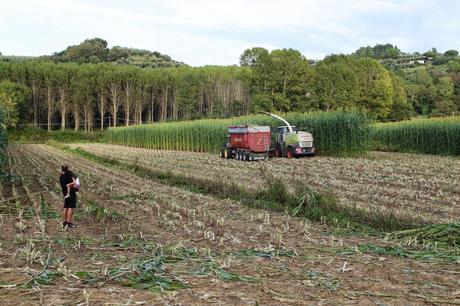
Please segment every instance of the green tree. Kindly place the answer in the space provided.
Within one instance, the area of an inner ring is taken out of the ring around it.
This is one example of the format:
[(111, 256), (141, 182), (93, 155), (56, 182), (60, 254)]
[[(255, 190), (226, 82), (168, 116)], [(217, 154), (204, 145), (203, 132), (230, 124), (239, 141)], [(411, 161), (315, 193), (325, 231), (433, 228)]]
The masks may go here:
[(85, 65), (76, 70), (70, 88), (71, 94), (69, 99), (72, 103), (73, 108), (74, 130), (78, 131), (81, 125), (81, 115), (83, 115), (83, 124), (85, 132), (93, 131), (93, 118), (94, 108), (98, 97), (96, 93), (97, 88), (96, 69), (94, 65)]
[(58, 103), (60, 112), (61, 120), (61, 130), (64, 130), (66, 127), (66, 122), (68, 111), (68, 103), (70, 99), (70, 88), (73, 80), (79, 68), (80, 67), (73, 63), (61, 63), (56, 65), (56, 69), (52, 72), (56, 80), (57, 87), (57, 91)]
[(269, 75), (272, 83), (272, 94), (279, 94), (273, 98), (279, 102), (274, 105), (279, 110), (286, 109), (284, 99), (289, 100), (291, 105), (288, 109), (297, 110), (302, 109), (307, 102), (307, 94), (309, 91), (309, 86), (313, 79), (313, 73), (309, 66), (308, 60), (297, 50), (289, 49), (283, 49), (281, 50), (273, 50), (270, 54), (272, 64), (272, 68)]
[(100, 82), (106, 83), (109, 91), (110, 95), (109, 95), (111, 103), (111, 112), (113, 120), (113, 126), (116, 127), (117, 125), (117, 121), (119, 109), (122, 90), (123, 74), (117, 66), (108, 65), (102, 76), (103, 80)]
[(340, 108), (345, 109), (354, 108), (359, 93), (358, 80), (356, 74), (350, 67), (347, 62), (348, 59), (339, 57), (335, 59), (328, 58), (317, 65), (315, 69), (316, 73), (315, 76), (313, 89), (315, 94), (315, 98), (319, 103), (319, 107), (324, 110), (336, 109)]
[(39, 121), (40, 97), (40, 90), (43, 86), (44, 81), (43, 76), (41, 72), (41, 63), (34, 61), (28, 61), (28, 74), (29, 76), (28, 81), (28, 85), (31, 90), (32, 96), (32, 106), (31, 108), (33, 116), (33, 123), (37, 128)]
[(437, 96), (433, 106), (432, 113), (437, 114), (442, 114), (451, 113), (457, 111), (458, 109), (457, 105), (452, 101), (454, 92), (454, 87), (453, 80), (448, 76), (443, 76), (438, 79), (435, 87), (436, 87)]
[(129, 53), (127, 49), (119, 46), (114, 46), (109, 50), (107, 58), (108, 61), (117, 61), (121, 63), (122, 63), (126, 62), (128, 57), (129, 57)]
[(388, 44), (382, 45), (383, 44), (378, 44), (373, 47), (368, 46), (366, 47), (362, 47), (355, 51), (355, 55), (359, 57), (368, 57), (376, 59), (396, 59), (401, 56), (401, 51), (396, 47), (398, 46), (393, 46), (392, 44)]
[(436, 48), (432, 48), (431, 50), (424, 53), (422, 54), (425, 56), (430, 57), (434, 59), (436, 59), (439, 55), (439, 53), (438, 53)]
[(30, 98), (30, 90), (26, 87), (22, 85), (8, 81), (2, 81), (0, 84), (0, 106), (4, 111), (5, 119), (5, 123), (7, 127), (16, 127), (20, 120), (26, 111), (25, 108), (27, 100)]
[(407, 87), (406, 93), (413, 106), (415, 111), (419, 114), (426, 115), (430, 114), (432, 109), (433, 109), (436, 98), (436, 89), (434, 85), (433, 78), (424, 67), (418, 67), (415, 71), (411, 70), (404, 75), (408, 83)]
[(389, 71), (383, 67), (380, 63), (373, 59), (367, 58), (363, 58), (359, 59), (356, 59), (353, 65), (353, 69), (354, 69), (358, 79), (359, 89), (359, 95), (356, 104), (357, 108), (368, 112), (379, 117), (385, 117), (389, 114), (391, 110), (393, 91), (392, 83)]
[(447, 67), (447, 71), (449, 72), (456, 73), (460, 73), (460, 59), (456, 58), (458, 59), (451, 60), (448, 62)]
[(454, 92), (454, 87), (453, 80), (448, 76), (439, 77), (436, 87), (438, 94), (442, 100), (451, 100)]
[(451, 49), (452, 50), (447, 50), (444, 54), (444, 56), (449, 57), (454, 57), (458, 56), (459, 52), (457, 50)]
[(252, 92), (257, 93), (266, 93), (269, 91), (270, 81), (270, 73), (272, 69), (272, 60), (269, 53), (266, 49), (258, 47), (253, 48), (245, 50), (240, 57), (240, 65), (244, 67), (250, 67), (253, 72), (251, 83), (251, 88)]
[(400, 119), (408, 119), (413, 115), (414, 111), (412, 104), (408, 101), (407, 97), (404, 83), (403, 79), (397, 76), (393, 73), (390, 74), (392, 83), (393, 91), (391, 110), (390, 114), (388, 116), (389, 118)]
[(121, 66), (122, 79), (122, 83), (125, 96), (124, 102), (125, 122), (125, 126), (129, 126), (130, 123), (131, 107), (133, 103), (133, 98), (135, 90), (139, 82), (139, 68), (134, 67), (130, 66)]
[(260, 48), (255, 48), (244, 51), (240, 58), (240, 64), (244, 67), (249, 67), (252, 73), (250, 77), (249, 86), (253, 101), (253, 109), (261, 108), (281, 111), (292, 110), (307, 110), (310, 105), (309, 96), (311, 89), (314, 71), (309, 67), (307, 59), (297, 50), (290, 49), (274, 50), (269, 53), (266, 49)]
[(87, 39), (78, 45), (73, 46), (69, 46), (66, 50), (59, 53), (55, 56), (56, 59), (64, 61), (71, 61), (81, 63), (94, 63), (106, 61), (108, 53), (107, 43), (105, 40), (98, 38), (91, 39)]
[(272, 100), (271, 94), (261, 93), (257, 93), (252, 95), (252, 108), (253, 112), (267, 111), (270, 112), (274, 111), (273, 98)]

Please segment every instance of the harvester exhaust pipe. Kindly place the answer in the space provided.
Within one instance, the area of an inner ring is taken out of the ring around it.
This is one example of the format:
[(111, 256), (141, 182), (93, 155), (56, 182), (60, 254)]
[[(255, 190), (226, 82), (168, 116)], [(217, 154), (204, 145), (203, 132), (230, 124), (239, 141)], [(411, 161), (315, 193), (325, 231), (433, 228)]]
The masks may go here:
[(260, 113), (263, 113), (278, 119), (284, 122), (288, 128), (290, 133), (294, 132), (293, 131), (291, 126), (288, 121), (281, 117), (272, 113), (263, 111)]

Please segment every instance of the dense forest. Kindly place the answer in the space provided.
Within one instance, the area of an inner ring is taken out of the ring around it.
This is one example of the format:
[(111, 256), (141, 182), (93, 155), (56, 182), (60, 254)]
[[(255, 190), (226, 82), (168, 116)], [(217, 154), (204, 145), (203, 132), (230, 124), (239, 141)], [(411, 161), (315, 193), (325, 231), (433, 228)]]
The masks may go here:
[(216, 66), (192, 67), (157, 52), (118, 47), (109, 48), (104, 40), (97, 38), (87, 40), (80, 44), (49, 56), (34, 58), (0, 57), (0, 107), (6, 110), (7, 126), (14, 127), (25, 124), (42, 127), (49, 130), (70, 128), (88, 131), (109, 126), (139, 124), (158, 121), (224, 117), (247, 114), (261, 110), (278, 111), (299, 111), (349, 109), (365, 111), (377, 119), (403, 119), (418, 115), (449, 114), (460, 110), (460, 58), (456, 50), (449, 50), (442, 54), (433, 49), (424, 53), (406, 54), (390, 44), (361, 48), (351, 55), (331, 55), (320, 61), (309, 60), (298, 51), (292, 49), (268, 50), (261, 48), (248, 49), (241, 54), (239, 66)]

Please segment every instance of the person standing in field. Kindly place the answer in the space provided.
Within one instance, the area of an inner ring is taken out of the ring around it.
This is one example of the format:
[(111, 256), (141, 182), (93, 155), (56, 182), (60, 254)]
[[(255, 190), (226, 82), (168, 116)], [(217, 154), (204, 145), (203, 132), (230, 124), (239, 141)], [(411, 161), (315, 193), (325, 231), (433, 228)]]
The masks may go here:
[(75, 183), (72, 173), (67, 165), (63, 165), (61, 168), (61, 174), (59, 178), (60, 183), (62, 191), (64, 198), (64, 208), (63, 219), (64, 217), (63, 227), (75, 228), (76, 226), (72, 223), (72, 219), (73, 211), (76, 208), (77, 200), (76, 190), (74, 188), (70, 188), (69, 196), (67, 198), (68, 188), (69, 184)]

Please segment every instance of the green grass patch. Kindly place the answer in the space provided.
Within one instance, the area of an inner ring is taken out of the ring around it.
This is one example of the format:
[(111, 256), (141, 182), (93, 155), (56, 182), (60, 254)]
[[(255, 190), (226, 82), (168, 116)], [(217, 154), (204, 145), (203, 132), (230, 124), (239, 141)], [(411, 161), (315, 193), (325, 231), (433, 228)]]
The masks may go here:
[[(92, 215), (95, 219), (98, 222), (102, 222), (104, 223), (108, 221), (116, 222), (120, 221), (123, 217), (124, 216), (120, 213), (118, 211), (101, 206), (95, 202), (85, 197), (82, 197), (84, 201), (84, 206), (83, 213)], [(80, 216), (77, 217), (80, 218)]]
[(451, 247), (460, 247), (460, 222), (455, 223), (441, 224), (433, 224), (424, 226), (419, 228), (409, 229), (391, 233), (387, 235), (387, 239), (393, 241), (406, 245), (413, 246), (421, 244), (422, 245), (429, 245), (437, 248), (440, 247), (446, 248)]
[(379, 246), (371, 244), (361, 244), (354, 247), (349, 247), (333, 249), (331, 252), (335, 254), (344, 255), (353, 255), (361, 253), (373, 254), (385, 256), (390, 256), (406, 258), (425, 261), (437, 261), (460, 262), (460, 248), (450, 248), (446, 249), (440, 248), (409, 248), (397, 246)]
[(98, 142), (102, 137), (104, 133), (99, 131), (96, 132), (86, 133), (82, 131), (76, 132), (73, 130), (65, 129), (67, 130), (54, 130), (49, 132), (43, 129), (34, 127), (25, 127), (27, 128), (10, 129), (8, 132), (8, 137), (10, 141), (25, 143), (43, 143), (49, 141), (54, 141), (62, 143), (90, 142)]
[[(94, 285), (100, 283), (114, 282), (126, 286), (142, 290), (146, 290), (157, 293), (161, 293), (167, 291), (173, 291), (191, 287), (190, 284), (184, 282), (178, 276), (182, 274), (194, 275), (210, 277), (216, 277), (223, 281), (256, 282), (257, 278), (253, 276), (241, 275), (223, 268), (213, 259), (217, 254), (202, 253), (197, 248), (173, 247), (164, 247), (152, 245), (148, 248), (151, 255), (147, 256), (132, 258), (124, 263), (127, 267), (108, 268), (104, 271), (78, 271), (73, 274), (85, 284)], [(181, 262), (179, 271), (174, 271)]]

